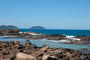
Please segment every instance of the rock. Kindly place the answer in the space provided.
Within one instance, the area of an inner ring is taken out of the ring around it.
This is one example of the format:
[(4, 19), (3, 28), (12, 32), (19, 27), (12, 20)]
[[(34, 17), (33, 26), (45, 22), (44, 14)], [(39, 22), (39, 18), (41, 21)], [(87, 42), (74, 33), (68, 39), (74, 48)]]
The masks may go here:
[(1, 56), (0, 59), (0, 60), (4, 60)]
[(44, 54), (42, 58), (42, 60), (61, 60), (55, 56), (52, 56), (48, 54)]
[(34, 58), (34, 56), (22, 53), (17, 53), (16, 56), (16, 60), (37, 60), (35, 56)]
[(25, 45), (26, 50), (27, 49), (31, 47), (31, 42), (30, 44), (29, 40), (26, 40)]
[(32, 52), (29, 50), (23, 50), (24, 53), (30, 54)]
[(15, 41), (15, 46), (18, 47), (21, 45), (19, 41)]
[(43, 56), (43, 54), (46, 52), (40, 51), (35, 51), (37, 52), (33, 52), (32, 55), (36, 57)]
[(49, 56), (50, 55), (43, 55), (43, 56), (42, 60), (47, 60)]
[(50, 47), (46, 46), (42, 48), (41, 47), (40, 51), (45, 51)]
[(74, 58), (70, 58), (70, 60), (80, 60), (80, 57), (72, 57)]
[(69, 57), (66, 56), (65, 58), (64, 56), (62, 60), (69, 60)]
[(49, 47), (47, 46), (44, 47), (37, 51), (32, 54), (34, 56), (38, 57), (39, 56), (43, 56), (43, 54), (47, 51)]
[(77, 57), (75, 56), (79, 57), (80, 56), (80, 52), (76, 51), (74, 53), (73, 51), (72, 57)]
[(83, 55), (79, 57), (82, 58), (80, 59), (85, 60), (86, 56)]
[(69, 52), (66, 52), (67, 57), (71, 58), (72, 56), (73, 55)]

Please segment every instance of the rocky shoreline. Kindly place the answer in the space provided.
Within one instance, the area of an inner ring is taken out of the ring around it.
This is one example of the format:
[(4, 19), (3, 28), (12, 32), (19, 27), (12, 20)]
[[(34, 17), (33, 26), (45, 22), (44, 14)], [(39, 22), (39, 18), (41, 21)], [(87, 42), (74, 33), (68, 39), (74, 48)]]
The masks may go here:
[[(24, 45), (20, 44), (20, 42), (18, 41), (14, 41), (16, 42), (0, 42), (0, 60), (90, 60), (90, 53), (85, 53), (75, 50), (71, 49), (59, 48), (51, 48), (47, 46), (39, 47), (36, 46), (31, 44), (30, 42), (26, 41)], [(85, 50), (84, 48), (83, 50)]]

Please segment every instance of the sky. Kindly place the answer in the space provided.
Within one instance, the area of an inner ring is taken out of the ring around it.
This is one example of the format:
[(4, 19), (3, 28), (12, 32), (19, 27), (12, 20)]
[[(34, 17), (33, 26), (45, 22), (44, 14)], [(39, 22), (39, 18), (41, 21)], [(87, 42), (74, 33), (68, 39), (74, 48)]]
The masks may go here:
[(41, 26), (45, 27), (49, 29), (90, 29), (90, 0), (0, 0), (0, 25), (14, 25), (19, 27), (20, 28), (29, 28), (33, 26)]

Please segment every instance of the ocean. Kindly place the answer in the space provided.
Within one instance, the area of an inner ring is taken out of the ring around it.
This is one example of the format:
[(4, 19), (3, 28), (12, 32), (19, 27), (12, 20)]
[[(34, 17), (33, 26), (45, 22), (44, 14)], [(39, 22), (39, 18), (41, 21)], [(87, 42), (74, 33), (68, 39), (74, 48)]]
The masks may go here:
[(79, 36), (83, 36), (81, 35), (86, 36), (90, 36), (90, 30), (73, 30), (65, 29), (67, 30), (61, 29), (20, 29), (20, 31), (25, 32), (38, 32), (42, 34), (63, 34), (68, 35)]

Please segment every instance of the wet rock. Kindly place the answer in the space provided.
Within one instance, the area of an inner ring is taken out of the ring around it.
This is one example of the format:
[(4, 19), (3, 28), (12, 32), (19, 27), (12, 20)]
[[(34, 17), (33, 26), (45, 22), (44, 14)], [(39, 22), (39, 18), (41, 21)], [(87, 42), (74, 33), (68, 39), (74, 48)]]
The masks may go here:
[(34, 58), (34, 56), (22, 53), (17, 53), (16, 56), (16, 60), (37, 60), (35, 56)]

